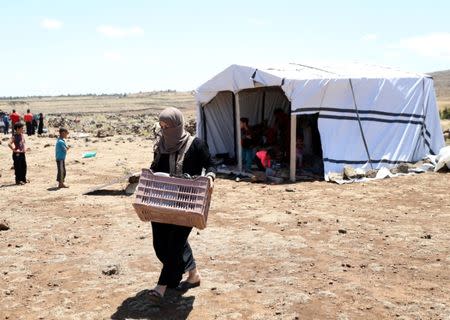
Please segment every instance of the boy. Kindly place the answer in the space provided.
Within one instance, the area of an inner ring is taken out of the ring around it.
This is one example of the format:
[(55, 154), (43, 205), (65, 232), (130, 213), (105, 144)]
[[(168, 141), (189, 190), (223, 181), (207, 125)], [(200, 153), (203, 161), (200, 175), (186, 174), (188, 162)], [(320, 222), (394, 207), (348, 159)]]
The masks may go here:
[(32, 125), (33, 115), (30, 111), (30, 109), (27, 109), (27, 113), (23, 116), (26, 126), (26, 132), (28, 136), (32, 135)]
[(57, 180), (59, 184), (57, 188), (68, 188), (68, 186), (64, 184), (64, 181), (66, 176), (65, 161), (68, 148), (65, 140), (70, 132), (65, 128), (59, 128), (59, 136), (57, 140), (55, 148), (55, 152), (57, 167)]
[(11, 121), (12, 127), (12, 132), (14, 135), (14, 125), (20, 121), (20, 114), (15, 111), (17, 110), (13, 109), (12, 112), (9, 117)]
[(242, 155), (242, 159), (244, 167), (244, 171), (249, 172), (251, 172), (251, 168), (253, 161), (254, 154), (253, 153), (253, 141), (252, 136), (249, 125), (249, 119), (244, 117), (240, 119), (241, 139)]
[(9, 131), (9, 117), (7, 113), (5, 112), (3, 115), (2, 119), (0, 121), (2, 121), (4, 124), (4, 134), (7, 135)]
[(12, 156), (13, 158), (15, 174), (15, 180), (17, 185), (23, 185), (28, 182), (26, 178), (27, 168), (25, 153), (26, 153), (25, 140), (23, 133), (24, 129), (23, 123), (19, 121), (15, 123), (13, 129), (14, 129), (14, 133), (11, 138), (8, 144), (9, 147), (13, 152)]

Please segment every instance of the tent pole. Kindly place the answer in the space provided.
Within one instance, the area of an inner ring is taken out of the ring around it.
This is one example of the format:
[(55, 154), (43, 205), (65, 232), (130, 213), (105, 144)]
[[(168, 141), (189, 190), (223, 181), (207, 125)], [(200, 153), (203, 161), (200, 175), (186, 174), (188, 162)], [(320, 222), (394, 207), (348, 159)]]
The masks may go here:
[(235, 112), (235, 117), (236, 137), (236, 141), (235, 143), (237, 147), (237, 152), (238, 168), (239, 172), (242, 172), (242, 153), (241, 140), (240, 119), (240, 108), (239, 97), (239, 93), (235, 93), (235, 107), (236, 105)]
[(370, 167), (371, 167), (372, 170), (373, 168), (372, 162), (368, 147), (365, 137), (358, 109), (355, 96), (353, 85), (351, 79), (349, 79), (349, 82), (353, 100), (354, 106), (356, 113), (360, 130), (361, 135), (364, 145)]
[(297, 116), (291, 112), (291, 116), (290, 135), (290, 181), (295, 183), (296, 179), (296, 134)]
[(261, 123), (263, 123), (265, 118), (265, 102), (266, 92), (264, 87), (263, 91), (262, 100), (262, 104), (261, 119)]
[(206, 116), (205, 112), (204, 107), (201, 106), (201, 112), (203, 123), (203, 138), (207, 146), (208, 146), (207, 133), (206, 120)]
[(231, 92), (232, 96), (232, 105), (233, 117), (232, 115), (233, 123), (233, 139), (235, 140), (234, 143), (234, 158), (237, 159), (237, 155), (238, 153), (237, 149), (238, 147), (236, 143), (235, 144), (237, 137), (237, 130), (235, 118), (236, 116), (236, 101), (234, 92)]

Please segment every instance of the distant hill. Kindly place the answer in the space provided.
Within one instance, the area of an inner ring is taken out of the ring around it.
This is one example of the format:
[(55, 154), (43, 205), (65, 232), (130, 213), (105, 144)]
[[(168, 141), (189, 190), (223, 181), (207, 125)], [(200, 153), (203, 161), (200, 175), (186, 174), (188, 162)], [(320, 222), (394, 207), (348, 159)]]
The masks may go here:
[(437, 98), (439, 100), (450, 100), (450, 70), (446, 70), (444, 71), (440, 71), (427, 73), (433, 77)]

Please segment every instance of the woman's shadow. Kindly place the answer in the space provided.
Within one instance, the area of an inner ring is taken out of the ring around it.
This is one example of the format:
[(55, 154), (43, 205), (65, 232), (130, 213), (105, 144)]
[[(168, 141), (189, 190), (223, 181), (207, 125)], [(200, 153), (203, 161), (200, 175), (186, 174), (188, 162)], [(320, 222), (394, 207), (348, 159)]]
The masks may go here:
[(134, 296), (126, 299), (122, 303), (117, 309), (117, 311), (110, 318), (115, 320), (136, 319), (147, 319), (182, 320), (186, 319), (192, 310), (195, 297), (193, 296), (182, 296), (182, 292), (170, 289), (167, 289), (165, 296), (159, 305), (156, 305), (148, 299), (148, 289), (141, 291)]

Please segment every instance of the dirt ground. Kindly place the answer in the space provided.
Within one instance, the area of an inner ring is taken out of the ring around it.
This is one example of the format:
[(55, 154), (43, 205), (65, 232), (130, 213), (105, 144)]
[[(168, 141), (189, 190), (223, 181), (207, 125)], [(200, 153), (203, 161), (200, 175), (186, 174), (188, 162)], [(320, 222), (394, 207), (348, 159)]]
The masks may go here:
[[(108, 192), (94, 196), (81, 195), (91, 188), (149, 165), (152, 158), (152, 141), (121, 136), (90, 140), (76, 139), (72, 135), (67, 163), (69, 189), (55, 190), (54, 139), (33, 137), (27, 140), (31, 150), (27, 156), (30, 185), (14, 186), (11, 155), (4, 140), (0, 146), (0, 193), (1, 205), (0, 218), (9, 221), (10, 230), (0, 232), (0, 319), (314, 319), (450, 319), (450, 219), (449, 174), (428, 173), (373, 182), (339, 186), (324, 182), (306, 182), (282, 185), (253, 184), (224, 179), (216, 179), (208, 226), (205, 230), (193, 230), (190, 240), (202, 277), (202, 285), (180, 296), (170, 291), (161, 307), (154, 307), (145, 300), (145, 290), (151, 289), (157, 280), (161, 266), (153, 251), (150, 224), (141, 222), (132, 208), (133, 196), (122, 195), (123, 183), (111, 186)], [(95, 158), (81, 159), (84, 151), (98, 151)]]

